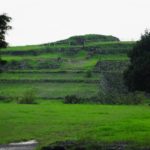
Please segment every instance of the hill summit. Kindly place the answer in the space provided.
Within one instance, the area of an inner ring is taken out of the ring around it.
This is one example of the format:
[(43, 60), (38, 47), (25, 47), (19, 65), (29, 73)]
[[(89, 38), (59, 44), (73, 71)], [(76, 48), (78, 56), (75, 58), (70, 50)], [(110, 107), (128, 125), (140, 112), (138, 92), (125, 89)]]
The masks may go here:
[(68, 39), (62, 40), (55, 42), (53, 43), (58, 44), (64, 44), (75, 45), (79, 45), (86, 42), (107, 42), (120, 41), (119, 38), (109, 35), (105, 35), (93, 34), (89, 34), (85, 35), (81, 35), (69, 37)]

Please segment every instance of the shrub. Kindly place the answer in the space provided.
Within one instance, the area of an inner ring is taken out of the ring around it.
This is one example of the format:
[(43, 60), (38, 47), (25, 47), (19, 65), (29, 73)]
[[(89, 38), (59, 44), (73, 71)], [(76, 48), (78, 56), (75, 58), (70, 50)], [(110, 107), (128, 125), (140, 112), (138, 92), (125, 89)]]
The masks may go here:
[(87, 71), (85, 76), (88, 78), (91, 78), (92, 76), (92, 72), (89, 70)]
[(84, 103), (99, 104), (109, 104), (113, 105), (117, 104), (119, 105), (123, 104), (128, 105), (132, 105), (141, 104), (143, 102), (144, 98), (145, 98), (143, 93), (139, 92), (129, 93), (124, 94), (120, 93), (109, 93), (105, 94), (101, 92), (102, 93), (100, 93), (96, 96), (90, 97), (88, 98), (78, 97), (75, 95), (69, 95), (65, 97), (64, 102), (66, 104), (80, 104)]
[(10, 97), (9, 99), (4, 99), (4, 101), (2, 102), (7, 103), (11, 103), (13, 101)]
[(123, 93), (119, 94), (121, 93), (112, 93), (102, 94), (104, 93), (99, 94), (98, 98), (100, 103), (105, 104), (128, 104), (126, 105), (131, 104), (139, 104), (143, 102), (144, 98), (144, 94), (140, 92), (135, 92), (131, 93), (121, 94)]
[(80, 98), (75, 95), (67, 95), (64, 100), (64, 103), (68, 104), (72, 104), (83, 103), (83, 99)]
[(20, 104), (36, 104), (35, 99), (35, 92), (33, 91), (26, 91), (23, 95), (17, 98), (17, 103)]
[(13, 98), (12, 97), (8, 97), (2, 96), (0, 94), (0, 101), (5, 102), (3, 103), (8, 103), (13, 101)]

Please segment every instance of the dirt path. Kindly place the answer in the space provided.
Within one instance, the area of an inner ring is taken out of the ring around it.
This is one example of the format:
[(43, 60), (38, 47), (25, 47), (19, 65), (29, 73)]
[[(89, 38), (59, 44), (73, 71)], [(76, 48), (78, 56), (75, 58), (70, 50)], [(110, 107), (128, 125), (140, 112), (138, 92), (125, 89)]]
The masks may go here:
[(0, 145), (0, 150), (34, 150), (37, 146), (38, 142), (37, 144), (37, 141), (33, 140), (31, 141), (16, 143), (11, 143), (7, 145)]

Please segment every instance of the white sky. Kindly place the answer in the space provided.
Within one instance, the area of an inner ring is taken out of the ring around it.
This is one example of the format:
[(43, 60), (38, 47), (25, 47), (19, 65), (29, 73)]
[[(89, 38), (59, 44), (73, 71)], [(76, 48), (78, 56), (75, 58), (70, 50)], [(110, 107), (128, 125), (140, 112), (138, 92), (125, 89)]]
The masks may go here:
[(0, 0), (0, 13), (6, 13), (13, 18), (11, 25), (13, 28), (13, 30), (9, 31), (7, 37), (7, 41), (12, 45), (18, 45), (37, 44), (49, 42), (64, 39), (69, 37), (73, 35), (88, 34), (96, 33), (95, 34), (113, 35), (118, 37), (122, 40), (138, 40), (145, 29), (150, 27), (150, 0)]

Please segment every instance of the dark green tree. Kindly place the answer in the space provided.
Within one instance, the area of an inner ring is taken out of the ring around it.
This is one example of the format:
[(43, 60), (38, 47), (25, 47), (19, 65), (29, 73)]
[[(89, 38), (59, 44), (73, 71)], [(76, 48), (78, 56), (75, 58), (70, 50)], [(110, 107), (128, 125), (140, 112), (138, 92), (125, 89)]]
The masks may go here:
[(124, 77), (125, 83), (130, 91), (141, 91), (150, 92), (150, 32), (147, 30), (146, 30), (144, 35), (141, 36), (141, 40), (137, 41), (132, 51), (128, 54), (130, 58), (130, 62), (131, 62), (129, 67), (128, 68), (124, 73)]
[(7, 30), (11, 29), (11, 25), (10, 27), (8, 24), (11, 20), (12, 19), (8, 16), (6, 15), (8, 14), (4, 14), (0, 15), (0, 48), (4, 48), (7, 47), (8, 43), (5, 41), (5, 37)]
[[(12, 28), (11, 27), (10, 25), (9, 27), (9, 21), (10, 23), (11, 19), (7, 14), (3, 14), (1, 15), (0, 16), (0, 50), (2, 48), (6, 48), (8, 44), (5, 40), (5, 36), (7, 31)], [(0, 65), (1, 65), (6, 61), (2, 61), (1, 56), (1, 51), (0, 54)]]

